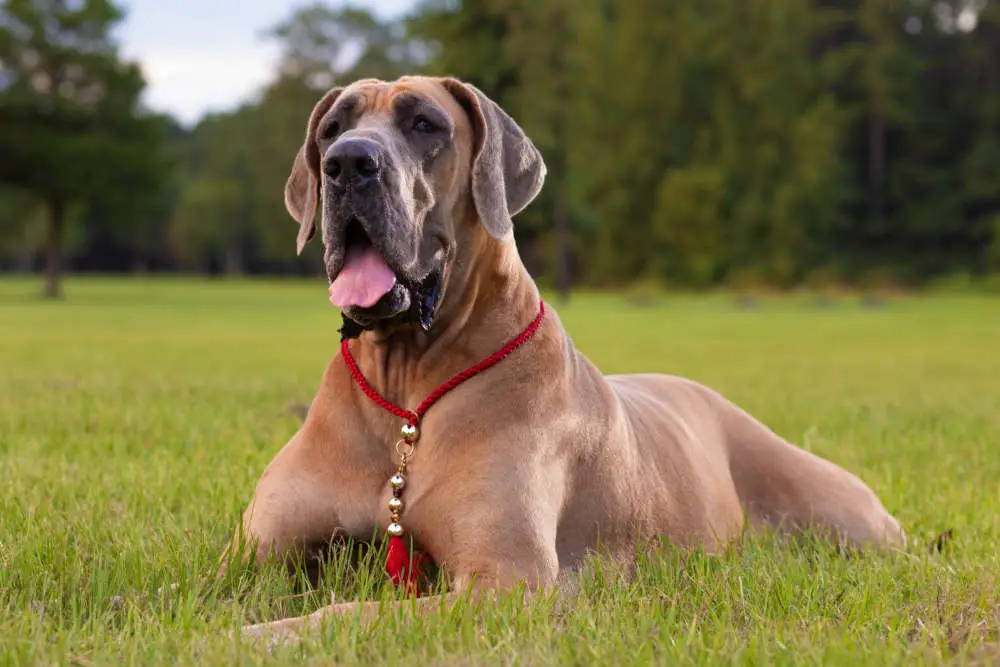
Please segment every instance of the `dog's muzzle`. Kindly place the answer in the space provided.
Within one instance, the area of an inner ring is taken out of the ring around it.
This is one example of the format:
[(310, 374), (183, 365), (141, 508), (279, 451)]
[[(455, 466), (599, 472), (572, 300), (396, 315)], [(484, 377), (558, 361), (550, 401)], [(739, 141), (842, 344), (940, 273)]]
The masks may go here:
[(403, 321), (416, 324), (426, 331), (431, 328), (441, 294), (442, 272), (439, 267), (417, 281), (392, 268), (369, 237), (360, 219), (354, 216), (349, 221), (343, 235), (343, 257), (339, 267), (327, 265), (330, 282), (330, 301), (342, 311), (344, 326), (340, 333), (346, 337), (356, 337), (364, 330), (373, 328), (382, 322)]
[(324, 157), (323, 166), (328, 196), (332, 198), (335, 223), (329, 233), (331, 246), (327, 254), (327, 272), (330, 283), (330, 300), (342, 313), (346, 322), (341, 334), (355, 336), (384, 322), (406, 320), (427, 330), (431, 327), (441, 292), (443, 266), (415, 275), (401, 269), (400, 264), (409, 262), (406, 249), (393, 247), (414, 228), (403, 212), (405, 208), (396, 204), (395, 183), (399, 176), (393, 170), (391, 157), (376, 135), (355, 130), (344, 134), (331, 146)]
[[(341, 339), (358, 337), (363, 331), (373, 329), (381, 322), (396, 319), (420, 326), (424, 331), (429, 331), (433, 324), (441, 294), (441, 274), (436, 270), (425, 280), (417, 284), (409, 284), (398, 282), (372, 309), (341, 309), (343, 324), (339, 331)], [(386, 317), (380, 317), (380, 310), (395, 313)], [(399, 312), (393, 304), (408, 304)], [(385, 301), (386, 305), (379, 307)]]

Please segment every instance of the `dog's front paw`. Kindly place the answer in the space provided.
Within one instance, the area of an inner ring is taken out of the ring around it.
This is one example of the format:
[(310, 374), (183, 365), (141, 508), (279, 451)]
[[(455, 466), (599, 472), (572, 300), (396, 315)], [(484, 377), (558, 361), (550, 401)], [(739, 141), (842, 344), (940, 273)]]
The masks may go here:
[(302, 634), (313, 628), (316, 620), (313, 616), (302, 616), (304, 617), (291, 618), (243, 626), (240, 630), (230, 631), (230, 640), (238, 637), (247, 644), (262, 646), (269, 652), (275, 647), (292, 645), (302, 640)]
[(246, 625), (239, 629), (230, 631), (229, 636), (232, 641), (238, 639), (243, 643), (249, 646), (259, 647), (263, 648), (269, 653), (276, 647), (287, 644), (288, 633), (274, 627), (275, 623), (260, 623), (251, 625)]

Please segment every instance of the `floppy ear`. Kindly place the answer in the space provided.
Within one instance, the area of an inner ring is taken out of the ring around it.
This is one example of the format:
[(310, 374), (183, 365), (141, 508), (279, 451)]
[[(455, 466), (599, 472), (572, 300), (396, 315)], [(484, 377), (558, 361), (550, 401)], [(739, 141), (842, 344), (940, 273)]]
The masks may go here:
[(475, 86), (451, 78), (442, 80), (444, 87), (457, 99), (469, 115), (474, 131), (473, 161), (471, 183), (473, 199), (482, 224), (490, 235), (500, 240), (512, 230), (512, 217), (525, 208), (540, 192), (546, 173), (546, 168), (541, 154), (515, 121), (494, 102)]
[(284, 196), (286, 208), (290, 214), (300, 225), (297, 241), (297, 253), (300, 254), (308, 241), (313, 237), (315, 230), (314, 220), (320, 195), (320, 156), (316, 138), (316, 134), (320, 120), (333, 105), (343, 89), (334, 87), (315, 106), (308, 121), (305, 140), (294, 161), (291, 172), (286, 183)]

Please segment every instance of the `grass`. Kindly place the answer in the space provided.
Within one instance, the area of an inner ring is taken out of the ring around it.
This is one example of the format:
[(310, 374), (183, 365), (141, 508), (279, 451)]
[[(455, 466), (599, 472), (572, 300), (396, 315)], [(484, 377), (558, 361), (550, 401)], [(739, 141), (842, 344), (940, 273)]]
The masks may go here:
[[(301, 647), (267, 652), (230, 641), (226, 633), (244, 623), (311, 611), (330, 599), (391, 596), (376, 562), (354, 569), (341, 559), (326, 569), (326, 586), (309, 591), (273, 568), (259, 574), (239, 573), (219, 584), (204, 583), (266, 463), (298, 426), (289, 404), (308, 401), (336, 347), (338, 319), (318, 281), (72, 280), (63, 303), (38, 302), (36, 283), (6, 278), (0, 288), (0, 664), (483, 664), (914, 664), (939, 662), (997, 664), (1000, 647), (1000, 300), (957, 296), (898, 299), (875, 311), (850, 300), (820, 309), (804, 297), (767, 300), (748, 310), (723, 297), (666, 297), (640, 308), (615, 295), (584, 294), (559, 310), (576, 344), (606, 372), (659, 371), (686, 375), (718, 388), (788, 438), (862, 475), (904, 525), (913, 542), (907, 555), (848, 559), (817, 543), (777, 545), (761, 539), (721, 558), (667, 552), (642, 564), (634, 578), (624, 579), (595, 562), (573, 593), (522, 607), (513, 595), (471, 614), (459, 609), (409, 624), (392, 618), (367, 631), (349, 619), (335, 622)], [(927, 546), (944, 530), (954, 531), (942, 554)]]

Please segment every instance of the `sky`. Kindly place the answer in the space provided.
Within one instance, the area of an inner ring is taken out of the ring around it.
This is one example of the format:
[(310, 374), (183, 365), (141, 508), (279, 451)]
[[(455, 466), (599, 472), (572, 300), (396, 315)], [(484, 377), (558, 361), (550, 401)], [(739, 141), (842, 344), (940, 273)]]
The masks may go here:
[[(252, 96), (272, 75), (278, 53), (277, 44), (262, 38), (261, 33), (288, 17), (296, 7), (311, 3), (306, 0), (295, 1), (283, 0), (120, 0), (128, 14), (116, 32), (123, 56), (140, 63), (147, 79), (144, 101), (149, 108), (170, 113), (187, 125), (192, 125), (207, 112), (229, 110)], [(354, 0), (353, 5), (371, 9), (381, 16), (397, 15), (411, 9), (415, 0)], [(333, 6), (343, 5), (345, 0), (327, 0)]]

